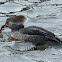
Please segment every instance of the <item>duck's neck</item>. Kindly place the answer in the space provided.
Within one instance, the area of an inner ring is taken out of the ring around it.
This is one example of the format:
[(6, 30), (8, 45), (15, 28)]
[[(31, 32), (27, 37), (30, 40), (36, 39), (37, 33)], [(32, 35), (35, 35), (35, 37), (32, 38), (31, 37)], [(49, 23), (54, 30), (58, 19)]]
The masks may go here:
[(13, 31), (18, 31), (20, 29), (24, 28), (24, 25), (22, 24), (13, 24), (11, 28), (9, 28)]

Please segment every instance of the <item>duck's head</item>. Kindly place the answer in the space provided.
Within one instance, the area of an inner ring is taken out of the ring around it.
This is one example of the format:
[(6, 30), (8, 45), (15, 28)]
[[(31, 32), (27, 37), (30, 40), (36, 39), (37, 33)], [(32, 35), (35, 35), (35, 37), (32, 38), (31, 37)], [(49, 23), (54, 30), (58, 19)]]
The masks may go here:
[(27, 19), (25, 16), (21, 15), (20, 16), (16, 16), (8, 18), (6, 21), (5, 25), (10, 28), (12, 25), (13, 24), (23, 24)]
[(20, 28), (24, 28), (24, 25), (23, 24), (27, 19), (25, 16), (21, 15), (20, 16), (16, 16), (8, 18), (6, 21), (5, 25), (2, 26), (0, 31), (4, 28), (8, 27), (12, 30), (19, 30)]

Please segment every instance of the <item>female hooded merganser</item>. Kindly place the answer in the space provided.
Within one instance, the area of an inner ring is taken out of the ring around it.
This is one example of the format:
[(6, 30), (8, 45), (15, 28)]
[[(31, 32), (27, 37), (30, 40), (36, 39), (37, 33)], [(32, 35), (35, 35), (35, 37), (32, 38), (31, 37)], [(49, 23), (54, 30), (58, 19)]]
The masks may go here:
[(24, 24), (23, 26), (24, 21), (27, 19), (25, 16), (21, 15), (19, 16), (11, 17), (7, 19), (5, 24), (4, 27), (6, 26), (13, 30), (12, 35), (11, 33), (11, 38), (17, 40), (22, 40), (31, 42), (36, 45), (44, 45), (45, 44), (50, 45), (54, 45), (61, 44), (62, 42), (59, 38), (58, 38), (51, 32), (43, 28), (34, 26), (31, 26), (24, 28)]

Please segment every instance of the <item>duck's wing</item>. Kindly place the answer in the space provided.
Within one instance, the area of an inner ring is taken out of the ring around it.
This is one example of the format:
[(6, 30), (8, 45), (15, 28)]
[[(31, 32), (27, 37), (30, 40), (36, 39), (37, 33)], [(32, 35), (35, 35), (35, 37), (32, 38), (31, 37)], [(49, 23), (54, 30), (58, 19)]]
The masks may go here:
[[(54, 35), (55, 34), (43, 28), (35, 26), (30, 26), (25, 29), (28, 29), (33, 30), (33, 34), (34, 33), (37, 35), (46, 35), (50, 37), (56, 36)], [(36, 31), (36, 32), (35, 33), (35, 31)]]
[(20, 29), (20, 32), (24, 33), (22, 34), (34, 35), (40, 35), (44, 36), (46, 33), (42, 30), (35, 28), (31, 27), (27, 27), (27, 28)]
[(23, 34), (34, 35), (38, 35), (43, 36), (48, 40), (60, 42), (62, 43), (62, 42), (59, 38), (55, 37), (54, 33), (51, 32), (43, 28), (34, 26), (30, 26), (26, 28), (20, 30)]

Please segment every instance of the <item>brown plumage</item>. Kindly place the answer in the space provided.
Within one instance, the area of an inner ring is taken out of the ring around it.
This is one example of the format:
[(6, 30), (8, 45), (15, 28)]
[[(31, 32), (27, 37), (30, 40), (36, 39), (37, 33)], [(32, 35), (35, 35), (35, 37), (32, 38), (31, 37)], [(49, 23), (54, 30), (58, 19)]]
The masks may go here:
[(6, 24), (8, 24), (8, 22), (12, 22), (16, 23), (23, 22), (28, 18), (24, 17), (26, 16), (21, 15), (17, 16), (11, 17), (6, 20)]

